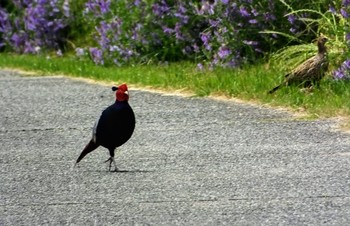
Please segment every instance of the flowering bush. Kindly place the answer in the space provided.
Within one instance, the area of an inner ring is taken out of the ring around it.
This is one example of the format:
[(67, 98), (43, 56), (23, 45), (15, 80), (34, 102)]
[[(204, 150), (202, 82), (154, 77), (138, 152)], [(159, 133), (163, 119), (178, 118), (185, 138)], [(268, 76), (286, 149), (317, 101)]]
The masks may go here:
[(236, 67), (245, 62), (252, 62), (289, 44), (301, 37), (304, 41), (309, 42), (316, 36), (315, 31), (323, 30), (333, 35), (334, 31), (321, 25), (319, 20), (327, 18), (321, 13), (332, 12), (335, 18), (336, 23), (344, 23), (347, 30), (348, 40), (350, 36), (348, 30), (349, 0), (336, 1), (328, 0), (309, 1), (301, 0), (201, 0), (191, 1), (151, 0), (147, 1), (137, 0), (77, 0), (73, 1), (65, 0), (7, 0), (0, 3), (0, 48), (12, 49), (20, 53), (38, 53), (45, 49), (54, 49), (59, 56), (64, 53), (68, 39), (75, 48), (77, 56), (82, 57), (89, 56), (96, 64), (107, 65), (119, 65), (135, 62), (191, 60), (196, 61), (201, 69), (204, 63), (210, 67), (218, 66)]
[[(138, 0), (132, 2), (124, 0), (117, 1), (103, 0), (88, 0), (85, 6), (85, 18), (95, 29), (95, 38), (97, 45), (89, 49), (90, 55), (94, 62), (99, 64), (112, 63), (119, 64), (136, 60), (148, 60), (173, 61), (187, 59), (195, 60), (200, 63), (205, 62), (212, 67), (218, 65), (232, 67), (239, 66), (242, 62), (253, 61), (258, 58), (285, 45), (287, 38), (276, 33), (263, 32), (269, 30), (277, 30), (281, 33), (297, 36), (302, 35), (311, 39), (311, 32), (305, 33), (306, 23), (299, 18), (308, 16), (307, 14), (299, 15), (290, 15), (285, 18), (290, 6), (304, 7), (311, 4), (302, 0), (294, 1), (289, 5), (274, 0), (262, 1), (256, 0), (176, 1), (156, 0), (147, 2)], [(320, 6), (313, 3), (314, 8)]]
[[(8, 3), (6, 8), (0, 8), (0, 46), (5, 46), (10, 47), (15, 51), (19, 53), (39, 53), (44, 48), (52, 48), (60, 52), (64, 45), (65, 40), (62, 32), (68, 27), (70, 14), (70, 9), (68, 4), (68, 0), (36, 0), (32, 1), (28, 0), (13, 0)], [(10, 12), (5, 9), (11, 9)]]
[(330, 6), (330, 10), (334, 16), (334, 17), (338, 19), (341, 28), (336, 29), (339, 34), (340, 39), (341, 37), (341, 41), (346, 47), (341, 54), (342, 57), (344, 61), (343, 62), (339, 68), (333, 71), (333, 75), (334, 79), (339, 80), (350, 80), (350, 0), (342, 0), (342, 2), (335, 2)]
[(333, 72), (333, 75), (336, 80), (349, 80), (350, 78), (350, 59), (346, 59), (339, 68)]

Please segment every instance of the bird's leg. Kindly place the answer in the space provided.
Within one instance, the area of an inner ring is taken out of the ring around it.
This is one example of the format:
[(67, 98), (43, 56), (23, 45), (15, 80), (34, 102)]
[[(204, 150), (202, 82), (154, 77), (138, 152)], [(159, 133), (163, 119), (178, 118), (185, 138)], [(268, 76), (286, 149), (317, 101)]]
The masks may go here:
[(119, 170), (118, 169), (115, 162), (114, 157), (110, 157), (110, 158), (105, 161), (105, 162), (109, 162), (110, 163), (109, 166), (109, 171), (111, 171), (112, 165), (113, 162), (115, 168), (114, 172), (115, 170), (115, 172)]
[[(117, 172), (118, 170), (116, 163), (114, 159), (114, 157), (112, 157), (112, 161), (114, 164), (114, 172)], [(110, 164), (110, 168), (111, 170), (111, 166)]]
[(118, 170), (118, 169), (115, 162), (114, 157), (114, 149), (109, 149), (110, 153), (110, 155), (111, 157), (104, 162), (108, 162), (108, 161), (110, 162), (109, 166), (109, 170), (111, 173), (112, 163), (113, 163), (115, 168), (114, 171), (115, 172), (119, 171)]

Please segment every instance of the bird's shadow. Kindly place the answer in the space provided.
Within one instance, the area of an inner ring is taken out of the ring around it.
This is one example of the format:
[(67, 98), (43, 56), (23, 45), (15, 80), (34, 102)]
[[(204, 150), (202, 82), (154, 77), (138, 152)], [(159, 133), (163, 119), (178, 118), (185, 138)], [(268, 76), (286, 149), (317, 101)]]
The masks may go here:
[(109, 173), (147, 173), (152, 172), (154, 171), (146, 170), (139, 170), (135, 169), (137, 170), (120, 170), (114, 171), (116, 170), (112, 171), (106, 171)]
[(114, 171), (116, 170), (111, 171), (107, 170), (85, 170), (83, 171), (88, 172), (103, 173), (110, 174), (114, 173), (127, 174), (144, 173), (150, 173), (155, 171), (147, 170), (140, 170), (136, 169), (134, 170), (122, 170)]
[[(124, 170), (118, 169), (117, 171), (115, 170), (110, 171), (108, 170), (101, 170), (103, 169), (98, 170), (87, 169), (83, 171), (90, 172), (109, 173), (150, 173), (155, 171), (153, 170), (146, 170), (136, 169), (128, 170), (122, 169)], [(74, 164), (71, 169), (72, 170), (76, 170), (80, 168), (83, 168), (79, 166), (80, 165)]]

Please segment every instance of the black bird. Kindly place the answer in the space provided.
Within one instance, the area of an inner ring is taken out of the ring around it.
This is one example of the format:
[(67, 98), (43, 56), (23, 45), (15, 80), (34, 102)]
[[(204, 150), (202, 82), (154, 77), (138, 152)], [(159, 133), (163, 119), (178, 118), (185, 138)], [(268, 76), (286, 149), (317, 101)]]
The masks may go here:
[(102, 113), (100, 117), (96, 122), (93, 129), (93, 135), (90, 141), (86, 146), (78, 158), (76, 164), (80, 162), (86, 155), (96, 149), (97, 147), (102, 146), (108, 149), (111, 157), (104, 162), (110, 162), (109, 167), (109, 171), (111, 171), (111, 166), (114, 162), (115, 171), (118, 171), (114, 158), (115, 150), (118, 147), (122, 145), (129, 140), (133, 133), (135, 126), (135, 116), (133, 111), (128, 102), (129, 97), (127, 85), (123, 84), (118, 87), (112, 87), (112, 91), (116, 91), (116, 99), (115, 103), (105, 109)]
[(317, 83), (324, 77), (325, 73), (328, 69), (327, 49), (325, 45), (328, 39), (323, 35), (321, 34), (317, 41), (318, 51), (317, 55), (310, 58), (305, 61), (285, 76), (285, 80), (279, 85), (274, 88), (268, 92), (269, 94), (273, 93), (281, 87), (281, 86), (286, 85), (286, 86), (294, 84), (295, 85), (304, 85), (304, 87), (309, 87), (313, 85), (311, 84)]

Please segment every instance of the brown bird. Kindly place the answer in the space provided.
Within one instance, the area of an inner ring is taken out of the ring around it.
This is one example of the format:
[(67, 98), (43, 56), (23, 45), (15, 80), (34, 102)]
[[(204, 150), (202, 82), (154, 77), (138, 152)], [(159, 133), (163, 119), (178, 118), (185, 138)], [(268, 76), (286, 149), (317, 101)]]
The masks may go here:
[(309, 87), (316, 83), (316, 84), (324, 77), (325, 73), (328, 69), (327, 49), (325, 45), (328, 39), (323, 35), (321, 34), (317, 41), (318, 50), (318, 54), (308, 59), (301, 64), (289, 73), (285, 75), (285, 78), (283, 82), (268, 92), (270, 94), (274, 93), (277, 90), (284, 85), (288, 86), (291, 85), (304, 85), (304, 87)]

